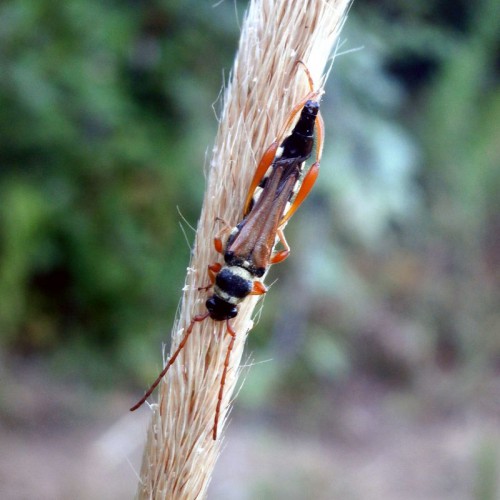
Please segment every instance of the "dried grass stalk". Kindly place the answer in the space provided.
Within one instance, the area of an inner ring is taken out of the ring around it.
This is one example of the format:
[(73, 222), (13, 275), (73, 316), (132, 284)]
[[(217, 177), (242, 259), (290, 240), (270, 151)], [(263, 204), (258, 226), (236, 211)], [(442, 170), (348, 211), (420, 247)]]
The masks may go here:
[[(207, 189), (185, 287), (181, 310), (173, 331), (172, 350), (176, 347), (193, 315), (205, 312), (204, 303), (207, 296), (196, 288), (207, 283), (207, 265), (220, 260), (213, 248), (213, 237), (220, 229), (217, 217), (234, 226), (241, 217), (243, 202), (259, 158), (278, 133), (292, 106), (309, 91), (304, 71), (296, 66), (297, 59), (304, 61), (311, 73), (316, 84), (321, 84), (322, 75), (343, 22), (350, 0), (256, 0), (251, 2), (242, 29), (239, 49), (234, 65), (231, 82), (225, 92), (224, 107), (210, 165)], [(239, 365), (247, 334), (252, 326), (251, 315), (256, 303), (256, 298), (249, 298), (241, 306), (232, 326), (238, 334), (231, 357), (219, 424), (219, 439), (213, 442), (211, 433), (224, 358), (229, 340), (224, 322), (218, 323), (209, 319), (196, 326), (185, 348), (160, 384), (158, 404), (151, 405), (153, 412), (148, 432), (137, 497), (141, 499), (193, 499), (204, 498), (221, 445), (223, 428), (239, 370)]]

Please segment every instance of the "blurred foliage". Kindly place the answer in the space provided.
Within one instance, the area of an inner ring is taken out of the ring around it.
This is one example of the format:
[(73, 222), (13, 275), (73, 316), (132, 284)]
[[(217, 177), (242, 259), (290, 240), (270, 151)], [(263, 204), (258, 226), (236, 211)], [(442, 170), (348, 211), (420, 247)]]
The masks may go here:
[(220, 6), (215, 23), (213, 6), (196, 2), (111, 2), (72, 0), (59, 4), (48, 1), (3, 2), (0, 8), (0, 208), (0, 341), (3, 348), (22, 354), (51, 353), (69, 370), (94, 372), (99, 360), (112, 371), (118, 364), (135, 370), (141, 359), (150, 359), (157, 350), (157, 339), (164, 338), (175, 312), (190, 249), (179, 225), (179, 210), (194, 226), (202, 199), (204, 152), (215, 133), (216, 122), (210, 105), (220, 91), (222, 68), (230, 66), (237, 38), (233, 6)]
[[(134, 372), (148, 380), (154, 375), (159, 340), (166, 340), (176, 309), (189, 254), (178, 211), (194, 226), (202, 199), (204, 155), (215, 135), (216, 121), (211, 107), (230, 68), (237, 44), (238, 30), (234, 3), (151, 1), (136, 2), (71, 0), (60, 4), (45, 0), (4, 1), (0, 6), (0, 344), (2, 351), (52, 360), (62, 373), (85, 373), (98, 381)], [(257, 400), (278, 390), (307, 393), (311, 384), (338, 380), (360, 370), (397, 383), (409, 383), (428, 369), (457, 368), (478, 373), (498, 368), (500, 309), (500, 210), (498, 46), (499, 2), (488, 0), (472, 3), (431, 0), (418, 3), (403, 1), (359, 2), (352, 7), (339, 52), (364, 47), (337, 58), (323, 105), (328, 134), (319, 185), (286, 231), (294, 252), (286, 264), (272, 271), (281, 278), (266, 299), (262, 320), (250, 340), (250, 350), (269, 348), (278, 362), (261, 365), (253, 374), (260, 391), (246, 390), (248, 400)], [(187, 227), (188, 243), (194, 237)]]
[[(278, 360), (258, 382), (274, 393), (271, 402), (288, 392), (291, 398), (301, 397), (314, 407), (318, 392), (325, 402), (335, 400), (331, 382), (362, 374), (389, 384), (429, 388), (445, 406), (481, 393), (483, 407), (492, 409), (484, 381), (497, 372), (500, 352), (500, 197), (500, 162), (498, 61), (500, 5), (491, 0), (472, 4), (439, 1), (356, 3), (351, 10), (322, 108), (328, 132), (319, 183), (296, 219), (286, 229), (293, 252), (285, 266), (271, 270), (280, 282), (266, 298), (266, 310), (280, 311), (273, 327), (272, 357)], [(437, 373), (453, 373), (455, 386), (439, 388)]]

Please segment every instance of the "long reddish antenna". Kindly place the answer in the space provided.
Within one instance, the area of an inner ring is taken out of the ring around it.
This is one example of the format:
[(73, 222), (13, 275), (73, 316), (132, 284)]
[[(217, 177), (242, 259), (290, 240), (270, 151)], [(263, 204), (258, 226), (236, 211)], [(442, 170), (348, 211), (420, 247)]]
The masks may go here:
[(229, 323), (229, 319), (226, 322), (227, 327), (227, 331), (231, 337), (231, 339), (227, 349), (224, 364), (220, 385), (215, 415), (213, 431), (213, 440), (217, 440), (217, 432), (218, 424), (222, 402), (226, 377), (229, 365), (230, 355), (235, 343), (236, 333)]
[(170, 367), (175, 361), (180, 352), (185, 346), (188, 339), (192, 332), (195, 323), (203, 321), (209, 317), (208, 311), (206, 314), (194, 316), (181, 341), (178, 347), (161, 372), (153, 383), (144, 395), (134, 406), (130, 408), (130, 411), (134, 411), (144, 404), (147, 399), (152, 393), (158, 385)]

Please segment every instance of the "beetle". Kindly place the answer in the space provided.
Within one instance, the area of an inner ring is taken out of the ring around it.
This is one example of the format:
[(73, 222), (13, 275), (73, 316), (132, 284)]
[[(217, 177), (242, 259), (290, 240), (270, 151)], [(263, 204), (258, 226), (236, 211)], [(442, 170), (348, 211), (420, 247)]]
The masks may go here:
[[(320, 91), (314, 91), (312, 78), (306, 66), (300, 61), (304, 66), (311, 91), (291, 110), (279, 136), (265, 151), (254, 174), (245, 202), (241, 221), (232, 229), (224, 245), (221, 235), (214, 237), (214, 246), (217, 252), (223, 255), (224, 262), (208, 265), (210, 284), (198, 290), (214, 290), (205, 303), (206, 312), (193, 316), (177, 348), (157, 378), (145, 394), (130, 410), (134, 411), (141, 406), (152, 393), (186, 344), (196, 323), (202, 322), (209, 318), (215, 321), (225, 321), (227, 332), (231, 338), (226, 351), (215, 413), (212, 435), (216, 441), (218, 424), (231, 352), (234, 346), (236, 332), (229, 321), (238, 315), (238, 305), (250, 295), (262, 295), (268, 290), (261, 280), (271, 265), (281, 262), (289, 256), (290, 249), (283, 232), (284, 226), (308, 195), (318, 176), (323, 145), (324, 127), (319, 108)], [(316, 129), (316, 155), (314, 163), (305, 171), (305, 164), (312, 154)], [(274, 252), (274, 247), (279, 240), (283, 249)], [(292, 126), (292, 132), (286, 135)]]

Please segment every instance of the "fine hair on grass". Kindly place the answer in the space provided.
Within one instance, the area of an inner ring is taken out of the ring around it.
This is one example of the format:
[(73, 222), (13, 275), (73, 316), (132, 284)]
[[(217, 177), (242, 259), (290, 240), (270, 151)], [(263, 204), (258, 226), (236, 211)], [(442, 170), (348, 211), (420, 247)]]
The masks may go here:
[[(171, 354), (175, 351), (193, 317), (205, 313), (206, 292), (198, 290), (208, 283), (207, 265), (222, 261), (222, 257), (214, 250), (213, 239), (221, 230), (221, 220), (232, 228), (241, 220), (243, 207), (249, 186), (261, 156), (276, 137), (291, 110), (310, 90), (305, 72), (296, 61), (301, 60), (311, 73), (316, 89), (324, 85), (324, 72), (345, 18), (349, 0), (309, 0), (294, 2), (287, 0), (255, 0), (250, 2), (242, 27), (238, 51), (223, 99), (223, 109), (209, 167), (205, 196), (178, 317), (173, 328)], [(152, 411), (143, 458), (137, 495), (138, 499), (204, 499), (219, 452), (231, 400), (240, 370), (240, 363), (247, 334), (252, 326), (252, 313), (259, 298), (250, 296), (240, 304), (238, 314), (231, 322), (236, 335), (229, 362), (222, 399), (217, 440), (213, 439), (214, 416), (229, 339), (226, 322), (209, 319), (195, 324), (190, 337), (159, 385), (158, 403), (149, 405)]]

